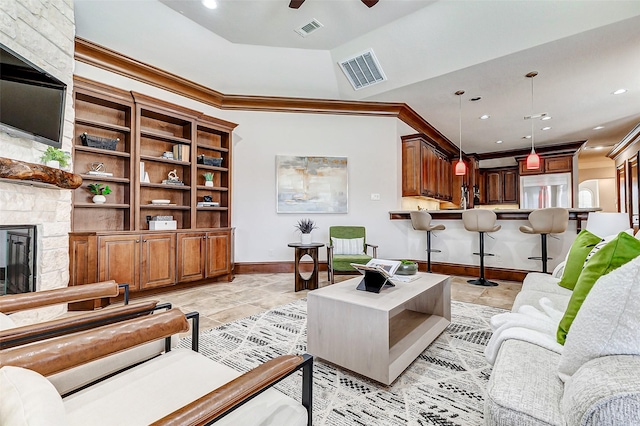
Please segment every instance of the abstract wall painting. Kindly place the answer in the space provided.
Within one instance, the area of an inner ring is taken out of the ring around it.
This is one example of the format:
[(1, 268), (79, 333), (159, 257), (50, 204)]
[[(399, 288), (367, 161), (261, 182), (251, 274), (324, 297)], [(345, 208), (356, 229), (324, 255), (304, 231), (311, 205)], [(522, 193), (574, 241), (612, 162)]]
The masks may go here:
[(277, 155), (276, 160), (277, 186), (277, 213), (348, 213), (348, 180), (347, 157), (301, 156), (283, 156)]

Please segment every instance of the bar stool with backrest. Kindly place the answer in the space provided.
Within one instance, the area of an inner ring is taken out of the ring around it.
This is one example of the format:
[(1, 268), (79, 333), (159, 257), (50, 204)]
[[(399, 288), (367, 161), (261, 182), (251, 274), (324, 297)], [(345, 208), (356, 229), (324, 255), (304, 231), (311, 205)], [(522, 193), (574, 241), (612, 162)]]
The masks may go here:
[(468, 280), (468, 283), (481, 286), (498, 286), (496, 282), (489, 281), (485, 279), (484, 266), (484, 259), (485, 255), (484, 248), (484, 234), (488, 232), (495, 232), (501, 229), (501, 225), (496, 225), (497, 216), (494, 211), (481, 209), (463, 211), (462, 217), (464, 228), (468, 231), (479, 233), (480, 261), (480, 277), (477, 279)]
[(426, 250), (427, 254), (427, 272), (431, 272), (431, 252), (441, 252), (441, 250), (431, 250), (431, 232), (437, 230), (444, 230), (445, 228), (444, 224), (432, 225), (431, 223), (432, 217), (427, 211), (422, 210), (420, 211), (411, 211), (410, 214), (412, 226), (416, 230), (422, 231), (426, 231), (427, 235), (427, 246)]
[(552, 258), (547, 257), (547, 234), (553, 234), (562, 233), (566, 231), (568, 225), (569, 215), (568, 209), (564, 208), (546, 208), (535, 210), (530, 213), (528, 217), (531, 226), (520, 226), (519, 230), (524, 233), (531, 234), (541, 234), (541, 257), (529, 257), (527, 259), (542, 260), (542, 272), (547, 274), (547, 261)]

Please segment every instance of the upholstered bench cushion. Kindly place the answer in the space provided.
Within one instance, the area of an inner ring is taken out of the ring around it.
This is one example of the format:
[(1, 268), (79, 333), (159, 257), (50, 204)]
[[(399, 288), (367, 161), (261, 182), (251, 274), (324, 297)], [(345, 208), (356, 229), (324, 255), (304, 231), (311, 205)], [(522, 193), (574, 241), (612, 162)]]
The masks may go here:
[(333, 269), (339, 271), (354, 271), (356, 270), (349, 265), (352, 263), (365, 264), (370, 261), (373, 257), (367, 255), (361, 254), (363, 255), (333, 255)]
[[(230, 368), (215, 362), (200, 354), (187, 349), (176, 349), (170, 352), (69, 396), (63, 399), (70, 425), (86, 425), (89, 418), (92, 425), (147, 425), (178, 409), (239, 376), (239, 373)], [(307, 425), (307, 410), (298, 402), (274, 389), (269, 389), (264, 392), (218, 422), (217, 425)]]
[(560, 355), (535, 345), (518, 340), (508, 340), (502, 344), (489, 381), (485, 398), (485, 425), (564, 425), (560, 409), (561, 401), (563, 394), (563, 384), (557, 375), (557, 366)]

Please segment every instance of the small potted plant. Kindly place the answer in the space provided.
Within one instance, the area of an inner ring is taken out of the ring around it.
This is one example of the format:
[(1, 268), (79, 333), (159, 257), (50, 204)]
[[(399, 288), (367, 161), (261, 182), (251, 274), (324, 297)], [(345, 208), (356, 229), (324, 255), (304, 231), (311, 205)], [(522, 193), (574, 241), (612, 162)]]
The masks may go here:
[(204, 180), (205, 178), (205, 186), (209, 187), (213, 187), (214, 185), (213, 181), (214, 175), (212, 172), (207, 172), (203, 174)]
[(106, 186), (102, 184), (93, 183), (88, 185), (88, 189), (94, 196), (92, 200), (94, 203), (101, 204), (106, 202), (106, 198), (105, 195), (111, 194), (111, 190), (108, 185)]
[(418, 265), (416, 262), (408, 260), (401, 260), (401, 263), (396, 272), (397, 275), (413, 275), (417, 273), (418, 269)]
[(59, 149), (49, 146), (43, 154), (41, 160), (46, 166), (54, 168), (59, 168), (61, 167), (66, 168), (69, 164), (69, 160), (71, 159), (70, 154)]
[(310, 244), (312, 240), (311, 239), (311, 234), (312, 230), (317, 228), (317, 227), (312, 219), (301, 219), (294, 227), (300, 232), (301, 236), (301, 244)]

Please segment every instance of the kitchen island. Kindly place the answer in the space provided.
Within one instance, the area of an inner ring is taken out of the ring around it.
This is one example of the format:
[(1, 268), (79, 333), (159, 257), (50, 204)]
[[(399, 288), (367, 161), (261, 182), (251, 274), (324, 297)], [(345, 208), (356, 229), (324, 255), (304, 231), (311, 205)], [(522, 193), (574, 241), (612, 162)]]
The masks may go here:
[[(505, 269), (517, 271), (541, 271), (541, 261), (527, 258), (541, 255), (541, 239), (539, 235), (526, 234), (519, 231), (520, 226), (529, 224), (528, 215), (534, 210), (528, 209), (495, 209), (498, 224), (502, 227), (498, 232), (485, 234), (485, 252), (495, 254), (485, 257), (485, 266), (490, 269)], [(473, 255), (479, 248), (479, 233), (466, 231), (461, 220), (464, 210), (428, 210), (435, 224), (442, 223), (447, 228), (443, 231), (432, 232), (431, 249), (442, 251), (432, 253), (432, 262), (445, 264), (479, 266), (479, 255)], [(547, 241), (549, 259), (548, 266), (550, 272), (565, 258), (576, 236), (585, 225), (589, 213), (601, 210), (599, 209), (569, 209), (569, 223), (566, 232), (550, 237)], [(409, 258), (425, 260), (426, 232), (413, 230), (410, 220), (410, 211), (403, 211), (389, 211), (390, 219), (399, 221), (398, 226), (406, 235)]]

